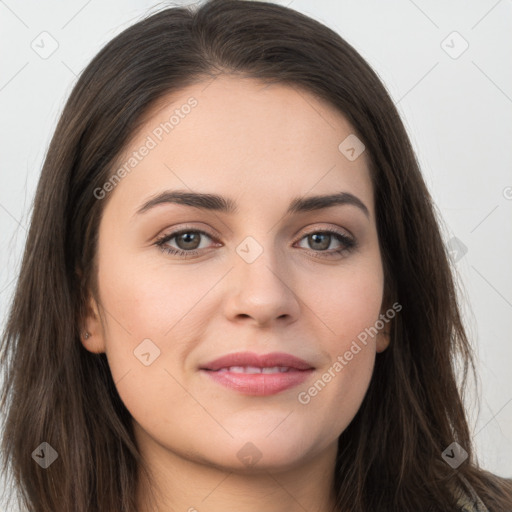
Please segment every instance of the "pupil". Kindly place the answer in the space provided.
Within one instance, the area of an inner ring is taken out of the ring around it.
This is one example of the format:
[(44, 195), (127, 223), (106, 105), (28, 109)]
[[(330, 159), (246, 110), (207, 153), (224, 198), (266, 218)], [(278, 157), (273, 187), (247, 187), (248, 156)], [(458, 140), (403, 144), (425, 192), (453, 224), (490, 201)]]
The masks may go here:
[(324, 238), (324, 243), (320, 245), (322, 246), (316, 248), (323, 249), (327, 249), (329, 245), (329, 239), (330, 235), (326, 234), (314, 234), (309, 237), (313, 240), (314, 244), (318, 242), (318, 238)]
[[(197, 247), (197, 236), (196, 234), (187, 233), (183, 233), (180, 238), (182, 242), (184, 242), (186, 248), (188, 249)], [(188, 246), (192, 243), (192, 247)], [(196, 240), (194, 241), (194, 237)], [(195, 246), (194, 243), (194, 242), (195, 242)]]

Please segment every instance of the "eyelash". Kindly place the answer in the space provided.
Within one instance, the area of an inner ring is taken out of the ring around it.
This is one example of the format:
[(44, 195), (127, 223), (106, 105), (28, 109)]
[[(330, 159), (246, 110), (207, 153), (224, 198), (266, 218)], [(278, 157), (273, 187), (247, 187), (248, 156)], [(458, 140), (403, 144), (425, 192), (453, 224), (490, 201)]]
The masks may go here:
[[(299, 240), (300, 241), (306, 237), (315, 234), (327, 234), (334, 235), (342, 245), (340, 249), (332, 250), (329, 252), (323, 251), (305, 250), (310, 254), (312, 254), (316, 257), (328, 258), (338, 256), (344, 253), (354, 250), (357, 246), (356, 240), (336, 230), (327, 228), (320, 230), (312, 231), (304, 234)], [(204, 249), (186, 251), (169, 247), (164, 244), (184, 233), (198, 233), (208, 237), (215, 241), (215, 237), (202, 230), (185, 228), (180, 230), (164, 235), (158, 239), (155, 243), (162, 251), (168, 254), (186, 258), (199, 255)]]

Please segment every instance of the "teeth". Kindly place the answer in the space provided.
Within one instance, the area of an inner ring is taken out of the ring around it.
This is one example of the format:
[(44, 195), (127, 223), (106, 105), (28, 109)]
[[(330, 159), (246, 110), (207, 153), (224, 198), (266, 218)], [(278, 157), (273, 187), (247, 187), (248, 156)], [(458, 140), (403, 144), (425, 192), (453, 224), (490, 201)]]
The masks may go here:
[(277, 366), (273, 367), (266, 367), (264, 368), (248, 366), (247, 367), (235, 366), (231, 366), (233, 367), (223, 368), (217, 371), (222, 372), (226, 372), (228, 371), (234, 373), (240, 373), (255, 374), (260, 373), (267, 374), (288, 372), (290, 368), (288, 367), (281, 367)]
[(279, 372), (281, 373), (290, 371), (288, 367), (269, 367), (267, 368), (262, 368), (262, 373), (274, 373)]
[(249, 367), (251, 366), (243, 368), (239, 367), (235, 367), (237, 368), (241, 371), (245, 373), (253, 374), (258, 373), (262, 373), (262, 369), (257, 367)]
[(244, 372), (244, 368), (243, 367), (233, 366), (235, 367), (231, 367), (227, 368), (227, 371), (230, 371), (236, 373), (242, 373)]

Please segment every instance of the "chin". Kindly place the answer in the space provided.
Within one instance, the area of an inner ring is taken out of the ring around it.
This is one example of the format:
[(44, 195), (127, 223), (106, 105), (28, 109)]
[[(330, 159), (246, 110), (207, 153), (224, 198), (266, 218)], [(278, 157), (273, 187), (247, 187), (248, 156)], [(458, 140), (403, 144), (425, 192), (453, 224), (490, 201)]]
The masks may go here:
[(269, 435), (268, 431), (251, 433), (246, 431), (243, 435), (237, 436), (224, 446), (217, 445), (218, 451), (210, 454), (210, 462), (224, 470), (232, 471), (238, 473), (280, 472), (289, 470), (301, 464), (306, 460), (314, 456), (319, 448), (319, 443), (314, 443), (310, 446), (305, 444), (303, 437), (298, 432), (296, 436), (286, 435), (280, 435), (275, 432)]

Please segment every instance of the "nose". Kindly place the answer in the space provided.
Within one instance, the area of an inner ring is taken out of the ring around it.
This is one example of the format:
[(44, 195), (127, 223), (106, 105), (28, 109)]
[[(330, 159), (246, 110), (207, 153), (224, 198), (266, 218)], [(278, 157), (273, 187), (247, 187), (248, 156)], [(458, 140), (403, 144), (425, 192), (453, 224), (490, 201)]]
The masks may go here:
[[(252, 322), (260, 326), (269, 326), (275, 322), (286, 323), (293, 323), (299, 318), (300, 310), (300, 300), (294, 287), (293, 276), (289, 267), (285, 269), (285, 261), (279, 261), (274, 250), (261, 247), (259, 255), (253, 260), (240, 251), (233, 256), (234, 267), (229, 274), (228, 295), (225, 301), (225, 315), (232, 321), (241, 321)], [(257, 247), (249, 246), (249, 251), (254, 251)]]

